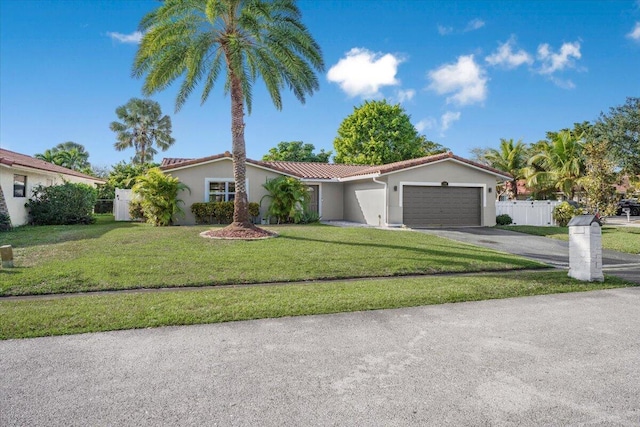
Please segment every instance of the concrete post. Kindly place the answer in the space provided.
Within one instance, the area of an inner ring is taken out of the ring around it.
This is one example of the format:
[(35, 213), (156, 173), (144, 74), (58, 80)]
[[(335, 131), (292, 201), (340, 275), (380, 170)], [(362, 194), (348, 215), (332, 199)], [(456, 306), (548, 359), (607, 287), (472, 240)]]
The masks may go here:
[(0, 256), (2, 264), (1, 263), (2, 268), (12, 268), (14, 267), (13, 260), (13, 255), (12, 246), (10, 245), (3, 245), (5, 246), (0, 246)]
[(593, 215), (580, 215), (573, 218), (569, 223), (569, 276), (581, 281), (604, 281), (604, 276), (602, 270), (602, 244), (601, 225), (597, 218)]

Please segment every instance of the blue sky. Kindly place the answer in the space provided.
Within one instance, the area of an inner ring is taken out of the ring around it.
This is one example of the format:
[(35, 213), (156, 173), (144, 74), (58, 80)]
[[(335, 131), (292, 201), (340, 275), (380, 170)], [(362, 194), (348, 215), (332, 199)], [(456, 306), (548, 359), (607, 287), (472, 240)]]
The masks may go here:
[[(285, 95), (283, 111), (276, 110), (260, 83), (254, 87), (253, 115), (246, 117), (246, 140), (248, 157), (258, 159), (280, 141), (300, 140), (331, 151), (339, 123), (365, 100), (386, 98), (391, 103), (401, 103), (421, 133), (466, 158), (473, 147), (497, 147), (501, 137), (533, 142), (544, 138), (545, 132), (573, 126), (573, 122), (592, 121), (613, 106), (622, 105), (628, 96), (640, 96), (640, 1), (364, 1), (300, 0), (304, 21), (323, 50), (326, 69), (320, 78), (320, 89), (302, 105), (290, 94)], [(159, 4), (156, 0), (72, 1), (0, 0), (0, 147), (31, 155), (69, 140), (85, 145), (93, 165), (108, 166), (133, 156), (132, 150), (117, 152), (113, 147), (115, 136), (108, 126), (114, 120), (116, 107), (141, 94), (142, 81), (129, 76), (138, 38), (136, 30), (141, 17)], [(222, 94), (223, 80), (202, 106), (197, 92), (177, 114), (173, 109), (177, 84), (153, 97), (172, 118), (175, 146), (156, 157), (201, 157), (230, 150), (230, 99)]]

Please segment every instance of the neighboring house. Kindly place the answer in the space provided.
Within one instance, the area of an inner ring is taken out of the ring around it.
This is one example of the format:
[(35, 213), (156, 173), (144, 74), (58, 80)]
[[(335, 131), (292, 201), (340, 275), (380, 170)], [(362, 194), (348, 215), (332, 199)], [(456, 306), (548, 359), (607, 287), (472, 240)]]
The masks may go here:
[(49, 186), (57, 184), (61, 184), (65, 181), (95, 185), (104, 183), (105, 181), (82, 173), (29, 156), (3, 149), (0, 149), (0, 212), (8, 212), (13, 226), (25, 225), (28, 221), (28, 213), (24, 205), (29, 199), (32, 194), (32, 189), (38, 185)]
[[(342, 220), (377, 225), (419, 227), (442, 226), (495, 226), (495, 195), (496, 181), (512, 180), (511, 175), (448, 153), (435, 155), (378, 166), (247, 160), (246, 171), (248, 198), (250, 202), (259, 202), (267, 192), (262, 186), (267, 180), (282, 176), (291, 176), (299, 179), (308, 185), (312, 195), (310, 209), (316, 211), (323, 220)], [(191, 189), (191, 193), (184, 192), (179, 196), (185, 203), (186, 217), (179, 222), (186, 224), (195, 224), (195, 219), (190, 210), (191, 203), (218, 200), (233, 200), (235, 193), (231, 154), (227, 153), (196, 159), (164, 159), (160, 169), (177, 178)], [(266, 201), (261, 207), (261, 214), (266, 216)]]

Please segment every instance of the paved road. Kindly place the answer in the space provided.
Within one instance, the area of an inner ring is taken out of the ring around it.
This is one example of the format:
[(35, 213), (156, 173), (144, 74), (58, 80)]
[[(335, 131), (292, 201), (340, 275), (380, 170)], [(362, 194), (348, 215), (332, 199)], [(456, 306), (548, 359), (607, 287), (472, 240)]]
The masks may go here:
[[(420, 229), (415, 231), (436, 235), (454, 240), (518, 255), (534, 260), (546, 263), (559, 268), (569, 268), (569, 241), (564, 241), (499, 229), (484, 227), (470, 227), (464, 228)], [(627, 254), (609, 250), (603, 250), (603, 271), (607, 274), (615, 275), (640, 284), (640, 255)]]
[(0, 426), (160, 426), (164, 425), (283, 426), (347, 425), (351, 426), (440, 425), (464, 426), (495, 425), (531, 426), (550, 425), (638, 426), (640, 415), (640, 287), (613, 290), (378, 311), (91, 334), (0, 342)]

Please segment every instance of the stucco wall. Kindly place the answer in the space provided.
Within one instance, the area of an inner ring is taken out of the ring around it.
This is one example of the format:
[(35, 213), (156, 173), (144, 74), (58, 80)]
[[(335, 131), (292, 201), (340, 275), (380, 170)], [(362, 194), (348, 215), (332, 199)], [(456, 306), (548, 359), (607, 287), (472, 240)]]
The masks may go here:
[(368, 180), (344, 183), (344, 220), (373, 225), (384, 225), (385, 209), (385, 193), (383, 185), (376, 183), (369, 179)]
[[(39, 185), (45, 186), (63, 184), (63, 175), (51, 172), (51, 173), (43, 171), (34, 171), (13, 166), (0, 165), (0, 181), (11, 220), (13, 226), (19, 226), (28, 223), (28, 213), (24, 206), (32, 195), (33, 188)], [(13, 179), (14, 175), (27, 175), (26, 197), (14, 197), (13, 184)], [(64, 179), (70, 182), (93, 185), (93, 182), (90, 180), (65, 174)]]
[(433, 183), (438, 186), (442, 181), (446, 181), (451, 186), (481, 187), (483, 200), (481, 224), (485, 226), (495, 226), (495, 193), (496, 179), (494, 175), (450, 160), (439, 162), (387, 175), (389, 206), (388, 213), (389, 217), (387, 223), (392, 224), (402, 224), (403, 212), (400, 205), (401, 185), (409, 183)]
[[(184, 191), (179, 194), (178, 198), (184, 201), (183, 209), (186, 217), (178, 219), (178, 223), (184, 225), (191, 225), (195, 224), (195, 217), (191, 212), (191, 204), (198, 202), (204, 202), (208, 190), (205, 185), (206, 179), (233, 179), (232, 159), (225, 158), (209, 163), (189, 167), (184, 169), (170, 170), (164, 172), (170, 175), (176, 177), (190, 188), (191, 193)], [(259, 203), (261, 198), (268, 192), (261, 186), (269, 179), (273, 179), (281, 175), (264, 169), (259, 168), (247, 163), (246, 170), (248, 197), (248, 202), (255, 202)], [(265, 215), (268, 205), (268, 201), (266, 198), (261, 207), (261, 216)]]

